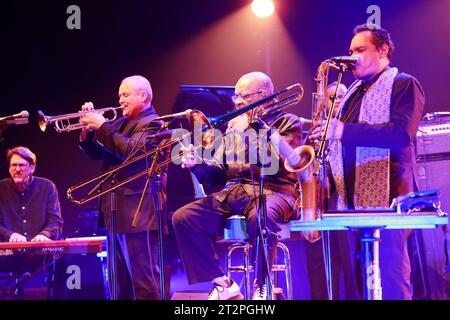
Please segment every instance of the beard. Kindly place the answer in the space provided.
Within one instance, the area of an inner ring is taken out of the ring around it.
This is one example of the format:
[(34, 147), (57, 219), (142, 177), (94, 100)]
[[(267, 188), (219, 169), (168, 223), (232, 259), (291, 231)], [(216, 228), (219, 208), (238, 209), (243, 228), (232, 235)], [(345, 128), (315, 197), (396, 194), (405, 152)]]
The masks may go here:
[(13, 180), (15, 184), (25, 184), (29, 179), (29, 177), (14, 177)]

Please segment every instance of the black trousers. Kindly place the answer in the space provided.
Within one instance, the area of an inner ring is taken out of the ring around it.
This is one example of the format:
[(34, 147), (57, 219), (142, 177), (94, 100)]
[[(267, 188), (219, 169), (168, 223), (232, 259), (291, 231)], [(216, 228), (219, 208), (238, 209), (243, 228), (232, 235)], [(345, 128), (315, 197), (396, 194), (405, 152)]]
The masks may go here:
[[(231, 215), (242, 214), (247, 218), (247, 230), (250, 241), (254, 242), (258, 233), (258, 220), (256, 199), (248, 194), (240, 184), (231, 188), (227, 196), (223, 202), (217, 201), (212, 194), (178, 209), (173, 216), (173, 225), (180, 253), (183, 260), (189, 284), (212, 280), (225, 274), (220, 266), (218, 257), (214, 245), (218, 234), (223, 233), (226, 219)], [(289, 220), (293, 213), (294, 197), (276, 193), (267, 195), (266, 199), (267, 215), (267, 227), (270, 231), (267, 239), (269, 259), (269, 268), (272, 265), (276, 251), (277, 238), (276, 233), (279, 229), (277, 223)], [(262, 275), (262, 260), (258, 259), (256, 279), (262, 283), (264, 279)]]
[[(356, 300), (360, 299), (360, 289), (361, 281), (358, 281), (360, 277), (360, 273), (358, 269), (357, 254), (356, 250), (359, 240), (355, 231), (329, 231), (330, 247), (331, 273), (333, 293), (333, 300)], [(307, 260), (307, 269), (310, 282), (311, 300), (329, 300), (328, 293), (323, 252), (324, 238), (322, 239), (313, 243), (305, 242), (305, 248)], [(345, 295), (341, 295), (341, 279), (343, 279), (345, 291)]]
[(158, 267), (157, 231), (144, 232), (124, 234), (118, 234), (117, 237), (119, 245), (117, 245), (117, 261), (118, 295), (119, 300), (156, 300), (160, 299), (160, 290), (159, 275), (160, 271)]

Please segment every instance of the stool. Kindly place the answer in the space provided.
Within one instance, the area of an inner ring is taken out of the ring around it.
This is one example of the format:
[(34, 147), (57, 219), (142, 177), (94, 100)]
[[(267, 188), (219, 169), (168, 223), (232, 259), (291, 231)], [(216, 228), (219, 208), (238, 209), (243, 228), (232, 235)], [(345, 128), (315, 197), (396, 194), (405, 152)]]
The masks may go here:
[[(226, 259), (226, 269), (227, 277), (231, 278), (231, 272), (244, 272), (244, 293), (245, 299), (250, 299), (250, 272), (254, 272), (254, 269), (250, 262), (249, 252), (252, 245), (248, 240), (248, 236), (246, 230), (246, 219), (242, 216), (232, 216), (227, 219), (224, 234), (224, 240), (238, 242), (231, 245), (227, 248)], [(290, 254), (286, 245), (278, 241), (277, 246), (276, 260), (275, 260), (271, 270), (272, 278), (274, 285), (273, 293), (281, 293), (282, 289), (277, 287), (277, 272), (284, 272), (286, 281), (286, 288), (288, 301), (293, 299), (291, 268)], [(277, 225), (282, 229), (277, 234), (279, 240), (287, 239), (290, 238), (290, 223), (281, 223)], [(233, 265), (231, 259), (233, 252), (238, 249), (242, 250), (244, 265)], [(283, 264), (277, 264), (278, 253), (278, 249), (281, 249), (283, 256)]]

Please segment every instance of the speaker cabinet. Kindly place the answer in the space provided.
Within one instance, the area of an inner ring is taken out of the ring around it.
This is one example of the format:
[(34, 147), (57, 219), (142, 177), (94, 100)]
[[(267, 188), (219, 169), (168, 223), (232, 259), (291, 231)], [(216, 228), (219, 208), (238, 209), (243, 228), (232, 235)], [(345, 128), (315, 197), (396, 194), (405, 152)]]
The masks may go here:
[[(435, 229), (426, 229), (416, 230), (416, 237), (413, 239), (418, 248), (421, 269), (419, 275), (424, 285), (423, 299), (442, 300), (450, 300), (450, 273), (448, 259), (449, 255), (450, 237), (450, 230), (449, 225), (440, 226)], [(448, 213), (450, 210), (450, 159), (445, 159), (445, 157), (429, 157), (429, 159), (438, 159), (427, 161), (426, 154), (422, 159), (426, 161), (418, 161), (415, 175), (419, 190), (436, 189), (440, 190), (441, 209)]]

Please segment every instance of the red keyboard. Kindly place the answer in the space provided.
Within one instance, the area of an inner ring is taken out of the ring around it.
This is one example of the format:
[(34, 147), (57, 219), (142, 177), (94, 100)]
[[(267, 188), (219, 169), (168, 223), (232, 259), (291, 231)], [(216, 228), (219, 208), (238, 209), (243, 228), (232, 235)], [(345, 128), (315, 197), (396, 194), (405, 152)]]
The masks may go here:
[(79, 238), (75, 240), (61, 240), (38, 242), (16, 242), (18, 243), (6, 242), (0, 243), (0, 256), (26, 255), (31, 254), (43, 255), (50, 254), (77, 254), (98, 253), (102, 252), (102, 247), (103, 239), (91, 239), (81, 240)]

